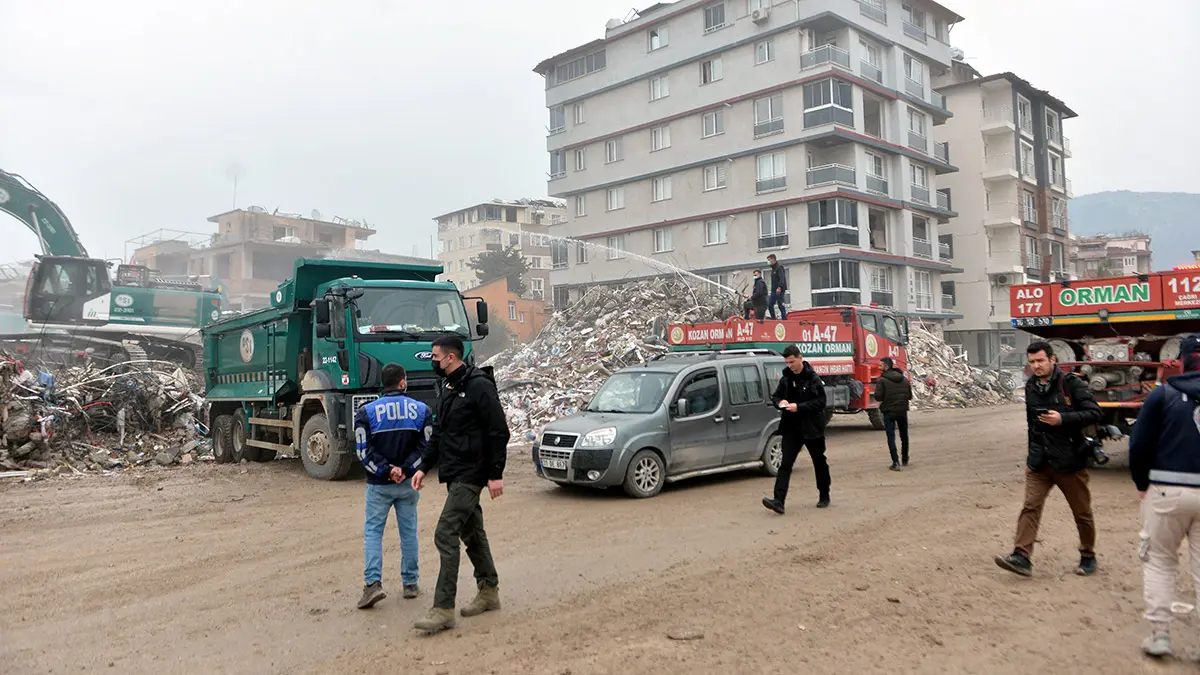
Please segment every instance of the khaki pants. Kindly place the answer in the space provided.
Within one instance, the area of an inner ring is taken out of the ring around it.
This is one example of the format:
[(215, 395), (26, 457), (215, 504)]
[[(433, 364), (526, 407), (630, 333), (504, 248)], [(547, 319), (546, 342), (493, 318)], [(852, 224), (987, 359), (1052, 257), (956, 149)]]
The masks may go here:
[(1154, 623), (1165, 627), (1173, 618), (1171, 607), (1175, 597), (1179, 547), (1184, 537), (1188, 539), (1193, 579), (1200, 594), (1200, 488), (1151, 485), (1142, 503), (1143, 524), (1139, 557), (1143, 561), (1145, 618)]
[(1071, 473), (1060, 473), (1048, 468), (1034, 471), (1026, 467), (1026, 490), (1024, 504), (1018, 520), (1014, 549), (1027, 557), (1031, 558), (1046, 499), (1052, 488), (1057, 486), (1066, 499), (1074, 517), (1079, 534), (1081, 556), (1095, 556), (1095, 529), (1090, 498), (1088, 470)]

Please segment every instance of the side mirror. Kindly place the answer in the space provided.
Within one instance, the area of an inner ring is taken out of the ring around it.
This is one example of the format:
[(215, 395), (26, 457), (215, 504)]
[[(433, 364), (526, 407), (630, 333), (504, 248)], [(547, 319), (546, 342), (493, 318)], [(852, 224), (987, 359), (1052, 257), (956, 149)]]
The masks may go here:
[[(481, 324), (487, 324), (489, 320), (488, 306), (486, 301), (481, 300), (476, 303), (477, 321)], [(481, 335), (485, 335), (487, 333), (481, 333)]]
[(328, 326), (330, 323), (330, 302), (323, 298), (314, 300), (312, 304), (314, 317), (314, 321), (318, 326), (323, 325)]
[(476, 332), (479, 337), (483, 338), (488, 336), (490, 331), (487, 323), (481, 323), (476, 326)]
[(332, 328), (329, 323), (319, 323), (315, 325), (315, 336), (320, 339), (328, 339), (332, 337)]
[(689, 412), (687, 399), (682, 398), (677, 401), (675, 406), (677, 417), (684, 418), (688, 416)]

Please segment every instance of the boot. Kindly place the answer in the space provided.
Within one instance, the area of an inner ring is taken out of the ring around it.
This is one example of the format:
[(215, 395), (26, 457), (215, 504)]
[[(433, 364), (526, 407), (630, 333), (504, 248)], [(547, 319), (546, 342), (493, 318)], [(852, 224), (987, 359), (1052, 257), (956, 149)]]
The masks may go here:
[(357, 609), (368, 609), (374, 606), (378, 602), (386, 598), (386, 594), (383, 589), (380, 582), (377, 582), (363, 587), (363, 594), (357, 604)]
[(478, 582), (478, 592), (475, 598), (468, 604), (459, 611), (463, 617), (473, 617), (484, 613), (488, 611), (499, 610), (501, 606), (498, 590), (498, 586), (490, 586), (485, 582)]
[(1006, 570), (1022, 576), (1028, 577), (1032, 576), (1032, 564), (1029, 558), (1018, 551), (1015, 551), (1007, 557), (996, 556), (995, 561), (998, 566)]
[(453, 610), (449, 608), (442, 608), (434, 607), (427, 613), (425, 617), (416, 621), (413, 625), (414, 629), (431, 633), (455, 627), (456, 621)]

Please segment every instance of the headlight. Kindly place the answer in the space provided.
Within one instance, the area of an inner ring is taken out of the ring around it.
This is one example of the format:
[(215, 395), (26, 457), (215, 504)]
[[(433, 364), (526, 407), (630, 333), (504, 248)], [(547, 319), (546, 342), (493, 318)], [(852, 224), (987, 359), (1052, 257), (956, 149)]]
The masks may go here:
[(584, 436), (579, 447), (590, 448), (598, 448), (610, 446), (615, 442), (616, 436), (616, 427), (608, 427), (590, 432)]

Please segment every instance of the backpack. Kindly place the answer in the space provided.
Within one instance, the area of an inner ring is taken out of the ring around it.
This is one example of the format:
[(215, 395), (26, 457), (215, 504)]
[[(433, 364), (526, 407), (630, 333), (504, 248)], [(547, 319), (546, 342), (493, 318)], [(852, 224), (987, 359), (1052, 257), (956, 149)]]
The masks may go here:
[[(1083, 438), (1095, 438), (1099, 432), (1098, 425), (1092, 424), (1081, 428), (1079, 431), (1080, 436), (1077, 440), (1077, 451), (1083, 454), (1087, 454), (1089, 467), (1094, 465), (1091, 448)], [(1079, 379), (1079, 377), (1073, 373), (1067, 372), (1060, 379), (1060, 392), (1066, 406), (1069, 409), (1073, 408), (1073, 402), (1067, 384), (1068, 378)]]

